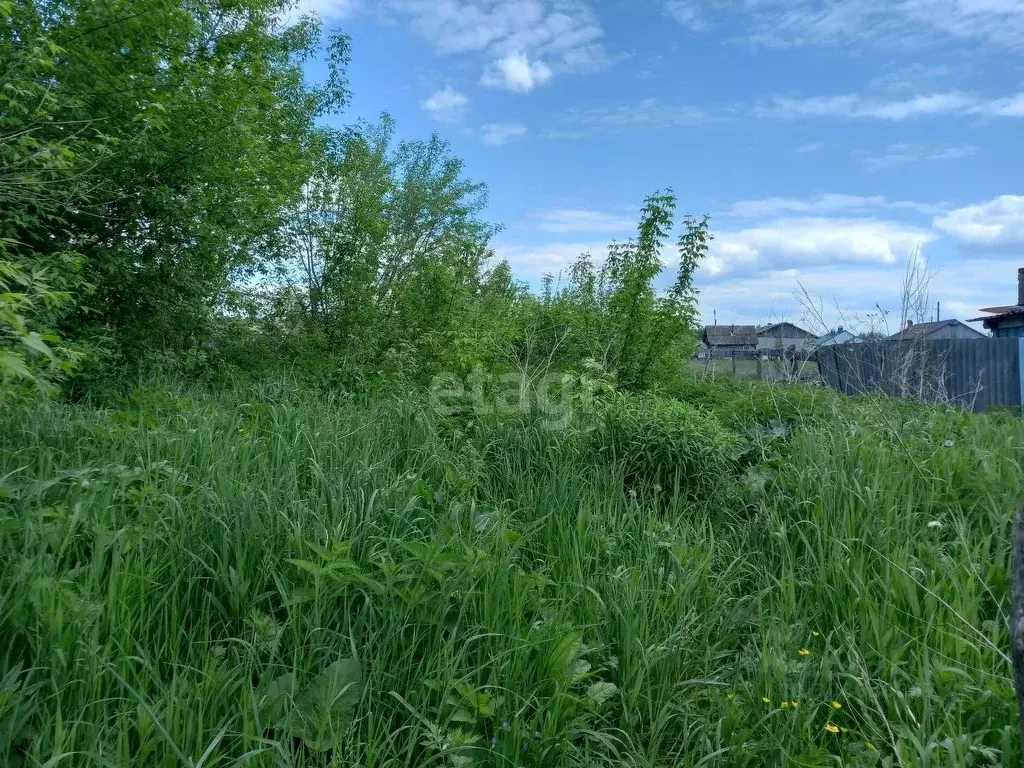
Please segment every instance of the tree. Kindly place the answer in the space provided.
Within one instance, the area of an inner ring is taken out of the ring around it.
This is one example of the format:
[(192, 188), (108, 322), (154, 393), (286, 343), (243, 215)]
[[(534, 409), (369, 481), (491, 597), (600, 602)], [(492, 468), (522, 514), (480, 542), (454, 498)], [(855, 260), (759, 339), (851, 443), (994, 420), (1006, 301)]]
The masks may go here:
[(696, 344), (697, 291), (694, 284), (694, 274), (707, 253), (712, 237), (707, 216), (700, 220), (686, 216), (677, 245), (679, 265), (674, 281), (662, 292), (656, 284), (665, 267), (661, 255), (674, 226), (676, 199), (671, 190), (648, 196), (641, 211), (636, 240), (611, 243), (601, 270), (596, 269), (590, 254), (583, 254), (570, 268), (567, 286), (556, 291), (552, 276), (547, 276), (540, 296), (530, 309), (540, 319), (531, 325), (531, 348), (544, 348), (563, 365), (578, 366), (588, 357), (598, 362), (603, 369), (613, 373), (621, 386), (628, 389), (646, 389), (661, 377), (672, 375), (692, 353)]
[[(54, 381), (71, 372), (81, 352), (61, 340), (54, 330), (73, 302), (87, 287), (82, 276), (80, 255), (66, 241), (61, 248), (62, 215), (88, 201), (88, 191), (81, 181), (81, 146), (88, 138), (101, 147), (105, 139), (89, 126), (59, 122), (56, 116), (69, 106), (68, 100), (50, 87), (63, 51), (46, 36), (28, 37), (15, 34), (10, 23), (0, 26), (0, 81), (5, 84), (0, 90), (0, 383), (8, 394), (19, 384), (45, 392)], [(0, 18), (10, 20), (22, 14), (22, 7), (0, 0)], [(40, 241), (47, 245), (46, 253), (40, 253)]]
[(490, 254), (488, 243), (496, 228), (477, 218), (486, 201), (486, 187), (463, 179), (463, 163), (451, 154), (447, 144), (436, 135), (425, 141), (402, 142), (392, 149), (393, 123), (385, 114), (379, 126), (363, 125), (341, 132), (325, 132), (313, 174), (306, 183), (301, 201), (289, 209), (281, 233), (286, 246), (285, 273), (302, 284), (309, 322), (329, 339), (332, 347), (366, 362), (396, 355), (417, 359), (413, 366), (423, 371), (427, 363), (443, 357), (467, 324), (481, 289), (484, 264)]
[(300, 63), (318, 47), (319, 23), (308, 18), (285, 28), (278, 20), (288, 7), (286, 0), (199, 0), (185, 4), (169, 0), (69, 0), (56, 5), (48, 0), (24, 0), (12, 14), (0, 14), (0, 38), (16, 51), (39, 39), (52, 50), (53, 67), (45, 74), (16, 71), (15, 91), (43, 82), (51, 107), (46, 124), (33, 129), (37, 141), (56, 146), (75, 134), (79, 179), (89, 194), (60, 212), (60, 227), (43, 221), (25, 229), (21, 243), (44, 257), (72, 250), (80, 253), (84, 278), (96, 288), (82, 302), (73, 329), (98, 324), (113, 330), (124, 345), (183, 350), (202, 338), (209, 314), (222, 298), (232, 272), (252, 265), (272, 247), (282, 208), (294, 200), (307, 176), (307, 149), (316, 134), (315, 118), (346, 103), (347, 38), (337, 35), (330, 44), (329, 78), (322, 88), (309, 88), (303, 81)]

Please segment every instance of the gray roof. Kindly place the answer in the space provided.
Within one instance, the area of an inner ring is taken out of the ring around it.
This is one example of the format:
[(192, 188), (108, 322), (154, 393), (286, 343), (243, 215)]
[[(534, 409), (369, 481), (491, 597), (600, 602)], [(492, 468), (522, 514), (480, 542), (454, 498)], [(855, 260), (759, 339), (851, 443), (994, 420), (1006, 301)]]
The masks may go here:
[(784, 326), (788, 326), (796, 331), (798, 336), (801, 336), (811, 338), (817, 338), (815, 335), (801, 328), (793, 323), (784, 321), (779, 323), (771, 324), (757, 328), (757, 330), (759, 335), (766, 333), (774, 329)]
[(859, 338), (856, 334), (841, 327), (829, 332), (823, 336), (818, 338), (816, 343), (819, 347), (827, 344), (843, 334), (849, 334), (853, 340)]
[(922, 339), (943, 328), (951, 326), (961, 325), (978, 335), (980, 337), (984, 337), (984, 334), (956, 319), (942, 321), (923, 323), (917, 323), (891, 336), (890, 339), (897, 340), (913, 340)]
[[(1002, 320), (1013, 317), (1017, 317), (1024, 314), (1024, 306), (1007, 306), (1009, 307), (992, 308), (998, 310), (1003, 310), (988, 316), (971, 319), (969, 322), (983, 322), (985, 329), (992, 329), (998, 326)], [(984, 311), (994, 311), (992, 310), (981, 310)]]
[(756, 347), (758, 343), (757, 327), (753, 325), (715, 325), (704, 327), (704, 337), (709, 346), (747, 346)]

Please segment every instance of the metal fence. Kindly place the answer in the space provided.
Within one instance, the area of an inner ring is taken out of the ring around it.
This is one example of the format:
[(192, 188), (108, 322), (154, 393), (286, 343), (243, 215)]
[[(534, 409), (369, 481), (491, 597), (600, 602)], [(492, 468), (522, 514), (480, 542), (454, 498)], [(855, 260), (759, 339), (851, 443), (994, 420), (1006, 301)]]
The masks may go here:
[(999, 338), (925, 341), (887, 341), (839, 345), (818, 350), (815, 354), (823, 382), (851, 396), (878, 390), (897, 397), (911, 397), (934, 402), (952, 402), (980, 412), (997, 405), (1020, 408), (1024, 391), (1024, 339)]

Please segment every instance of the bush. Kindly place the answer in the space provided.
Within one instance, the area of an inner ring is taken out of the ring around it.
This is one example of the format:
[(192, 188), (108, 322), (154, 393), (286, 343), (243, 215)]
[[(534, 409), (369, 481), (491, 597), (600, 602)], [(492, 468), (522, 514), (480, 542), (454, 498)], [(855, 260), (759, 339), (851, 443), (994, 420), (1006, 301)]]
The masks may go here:
[(620, 395), (603, 408), (595, 436), (595, 452), (621, 469), (626, 486), (634, 490), (667, 490), (696, 501), (721, 500), (735, 480), (741, 448), (741, 437), (724, 427), (714, 415), (691, 404), (645, 395)]

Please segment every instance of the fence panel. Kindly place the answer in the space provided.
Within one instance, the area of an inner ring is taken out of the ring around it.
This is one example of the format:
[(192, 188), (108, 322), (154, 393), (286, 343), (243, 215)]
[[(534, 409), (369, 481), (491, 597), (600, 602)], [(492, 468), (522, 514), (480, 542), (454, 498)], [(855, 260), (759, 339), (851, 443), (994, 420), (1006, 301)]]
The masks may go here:
[(826, 384), (850, 396), (878, 390), (895, 397), (911, 397), (934, 402), (953, 402), (980, 412), (994, 406), (1020, 407), (1022, 394), (1021, 348), (1020, 339), (966, 339), (923, 341), (887, 341), (837, 345), (818, 350), (816, 354), (822, 378)]

